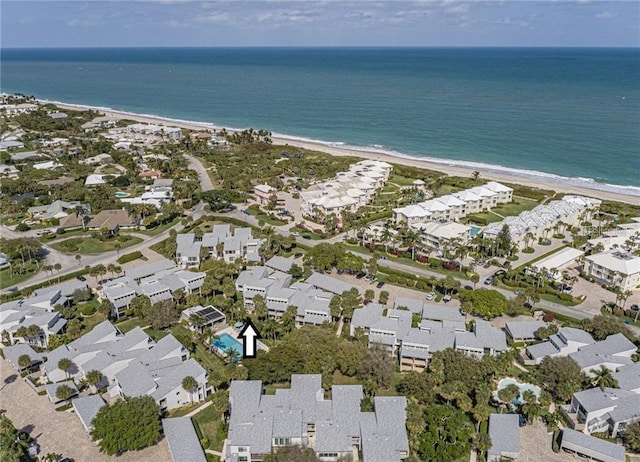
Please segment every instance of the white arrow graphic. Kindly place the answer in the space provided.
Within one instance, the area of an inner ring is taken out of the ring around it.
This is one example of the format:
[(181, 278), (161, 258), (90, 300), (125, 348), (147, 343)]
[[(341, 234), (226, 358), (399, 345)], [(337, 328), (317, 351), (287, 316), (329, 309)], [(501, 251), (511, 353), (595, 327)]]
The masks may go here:
[(245, 324), (240, 333), (239, 332), (239, 337), (242, 338), (243, 346), (243, 358), (255, 358), (257, 351), (257, 339), (261, 337), (258, 331), (250, 319), (246, 319)]

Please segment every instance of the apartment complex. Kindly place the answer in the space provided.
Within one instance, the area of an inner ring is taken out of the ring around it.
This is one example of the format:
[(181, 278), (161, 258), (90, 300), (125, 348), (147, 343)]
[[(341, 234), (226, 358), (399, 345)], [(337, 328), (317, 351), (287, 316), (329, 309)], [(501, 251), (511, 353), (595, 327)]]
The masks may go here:
[(364, 160), (350, 166), (349, 171), (338, 173), (334, 179), (317, 184), (300, 193), (302, 215), (316, 219), (320, 219), (332, 213), (340, 220), (342, 211), (354, 212), (359, 208), (372, 202), (376, 191), (384, 186), (389, 178), (393, 169), (392, 165), (385, 162), (374, 160)]
[(393, 222), (399, 224), (403, 222), (409, 225), (434, 221), (456, 221), (468, 214), (482, 212), (490, 209), (501, 203), (510, 203), (513, 198), (513, 189), (494, 181), (487, 184), (425, 201), (420, 203), (400, 208), (393, 209)]
[(278, 389), (274, 395), (265, 395), (260, 381), (231, 381), (229, 400), (230, 417), (228, 438), (225, 445), (227, 462), (251, 462), (260, 461), (278, 447), (294, 445), (312, 448), (321, 461), (337, 461), (339, 457), (348, 457), (365, 462), (399, 462), (408, 457), (409, 449), (406, 428), (406, 397), (374, 397), (374, 412), (361, 412), (361, 405), (364, 395), (361, 385), (334, 385), (331, 390), (331, 399), (325, 399), (325, 393), (322, 388), (320, 375), (303, 375), (293, 374), (291, 380), (291, 389)]

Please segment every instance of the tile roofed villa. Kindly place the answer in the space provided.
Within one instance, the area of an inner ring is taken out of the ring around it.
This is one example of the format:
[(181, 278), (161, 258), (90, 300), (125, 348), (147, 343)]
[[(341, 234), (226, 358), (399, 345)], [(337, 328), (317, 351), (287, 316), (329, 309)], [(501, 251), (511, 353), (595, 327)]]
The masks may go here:
[(290, 389), (277, 389), (274, 395), (263, 394), (262, 382), (258, 381), (231, 381), (229, 400), (230, 417), (228, 439), (225, 445), (227, 462), (250, 462), (260, 460), (278, 446), (298, 445), (311, 448), (322, 461), (337, 461), (339, 457), (351, 456), (358, 461), (358, 451), (362, 452), (362, 462), (399, 462), (408, 456), (409, 448), (405, 425), (407, 401), (405, 397), (375, 397), (373, 412), (362, 412), (360, 408), (364, 393), (361, 385), (333, 385), (331, 392), (332, 399), (325, 399), (325, 393), (321, 385), (321, 376), (312, 374), (302, 375), (293, 374)]

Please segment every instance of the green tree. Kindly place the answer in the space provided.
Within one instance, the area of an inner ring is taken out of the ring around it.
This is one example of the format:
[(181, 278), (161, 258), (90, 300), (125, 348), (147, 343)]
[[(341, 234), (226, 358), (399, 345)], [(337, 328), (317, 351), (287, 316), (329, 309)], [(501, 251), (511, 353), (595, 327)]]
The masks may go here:
[(18, 361), (18, 365), (20, 369), (21, 370), (25, 370), (29, 368), (32, 364), (32, 360), (30, 356), (28, 354), (24, 354), (19, 356)]
[(160, 438), (160, 420), (158, 407), (152, 398), (148, 396), (120, 400), (111, 405), (105, 405), (98, 412), (92, 423), (94, 428), (91, 433), (92, 439), (97, 441), (101, 451), (109, 455), (118, 455), (128, 451), (132, 451), (156, 444)]
[(212, 395), (212, 404), (216, 412), (222, 415), (226, 414), (228, 412), (229, 396), (229, 390), (219, 389)]
[(176, 307), (175, 303), (171, 300), (162, 300), (152, 305), (150, 312), (145, 316), (145, 320), (149, 322), (154, 329), (165, 329), (178, 321), (180, 314)]
[(479, 432), (475, 434), (473, 438), (474, 444), (476, 448), (482, 455), (486, 454), (488, 450), (492, 447), (492, 442), (490, 436), (486, 433)]
[(257, 317), (262, 320), (266, 319), (268, 315), (268, 309), (265, 301), (263, 296), (259, 295), (255, 295), (253, 298), (254, 311)]
[(62, 358), (58, 361), (57, 366), (60, 370), (64, 371), (67, 377), (68, 377), (71, 368), (73, 364), (72, 362), (69, 358), (63, 357), (65, 358)]
[(603, 365), (601, 365), (599, 369), (591, 369), (590, 371), (593, 376), (592, 381), (592, 386), (599, 386), (603, 390), (608, 387), (617, 388), (618, 386), (617, 380), (614, 377), (610, 369)]
[(365, 301), (371, 301), (373, 300), (375, 296), (375, 292), (371, 289), (367, 289), (364, 294), (364, 297)]
[(491, 319), (500, 315), (506, 311), (508, 305), (506, 297), (498, 291), (482, 289), (482, 290), (465, 291), (461, 297), (466, 307), (471, 310), (472, 313), (482, 317), (485, 319)]
[(378, 386), (382, 388), (389, 388), (395, 369), (395, 361), (384, 351), (375, 349), (368, 351), (357, 372), (357, 377), (361, 380), (373, 379)]
[(425, 430), (420, 434), (418, 452), (422, 460), (430, 460), (442, 462), (452, 462), (468, 455), (471, 449), (471, 441), (474, 434), (474, 428), (466, 414), (450, 405), (433, 405), (426, 408), (424, 412), (424, 417), (426, 424)]
[(91, 370), (87, 372), (86, 377), (87, 383), (92, 387), (92, 391), (95, 393), (97, 389), (97, 386), (102, 382), (103, 378), (103, 374), (98, 370)]
[(359, 293), (357, 288), (353, 288), (349, 290), (342, 293), (341, 298), (341, 302), (342, 316), (349, 320), (352, 318), (354, 310), (362, 305), (362, 300)]
[(504, 403), (508, 406), (512, 403), (512, 401), (519, 397), (520, 394), (520, 390), (518, 386), (514, 384), (511, 384), (506, 387), (498, 391), (498, 398)]
[(183, 379), (181, 384), (182, 388), (190, 394), (190, 401), (193, 402), (193, 394), (198, 387), (198, 384), (194, 377), (190, 376), (185, 376)]
[(27, 453), (27, 449), (31, 440), (30, 436), (24, 431), (16, 429), (6, 415), (3, 412), (0, 416), (0, 460), (4, 462), (21, 462), (28, 459)]
[(388, 302), (389, 298), (389, 292), (385, 290), (384, 290), (380, 292), (379, 297), (379, 303), (384, 304), (385, 304)]
[(567, 401), (576, 392), (581, 390), (584, 377), (577, 363), (572, 359), (568, 357), (553, 357), (547, 356), (542, 361), (538, 370), (538, 377), (540, 381), (549, 392), (557, 399), (561, 401)]
[(623, 441), (625, 446), (632, 452), (636, 454), (640, 454), (640, 421), (637, 421), (626, 426), (622, 434)]
[(55, 393), (57, 398), (61, 401), (66, 401), (70, 399), (73, 395), (73, 391), (68, 385), (64, 384), (59, 386), (58, 386)]

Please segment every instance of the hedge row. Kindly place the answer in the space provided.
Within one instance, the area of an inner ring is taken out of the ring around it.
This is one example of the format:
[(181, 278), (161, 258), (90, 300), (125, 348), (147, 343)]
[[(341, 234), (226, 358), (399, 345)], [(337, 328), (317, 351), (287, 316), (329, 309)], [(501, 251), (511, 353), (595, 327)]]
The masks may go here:
[(135, 251), (121, 256), (117, 259), (118, 264), (123, 264), (137, 259), (142, 258), (143, 254), (139, 251)]

